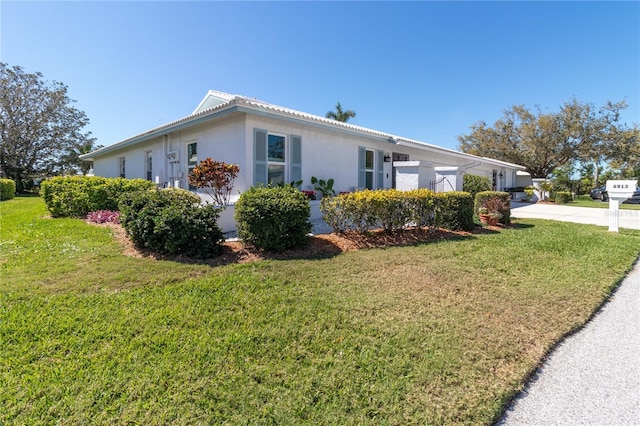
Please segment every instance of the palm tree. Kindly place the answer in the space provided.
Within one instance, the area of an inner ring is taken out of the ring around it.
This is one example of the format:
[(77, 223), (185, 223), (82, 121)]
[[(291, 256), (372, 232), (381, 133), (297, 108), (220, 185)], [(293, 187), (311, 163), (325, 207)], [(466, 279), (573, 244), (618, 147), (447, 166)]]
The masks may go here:
[(327, 112), (326, 117), (338, 121), (343, 122), (347, 122), (351, 118), (355, 117), (356, 115), (355, 111), (349, 110), (343, 111), (339, 101), (336, 106), (336, 110)]

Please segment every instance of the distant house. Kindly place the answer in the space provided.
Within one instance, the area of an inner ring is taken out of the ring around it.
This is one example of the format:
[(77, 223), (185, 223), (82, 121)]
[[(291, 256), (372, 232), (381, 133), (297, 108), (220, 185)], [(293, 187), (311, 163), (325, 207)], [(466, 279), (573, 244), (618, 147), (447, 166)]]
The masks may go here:
[(517, 186), (517, 172), (525, 171), (523, 166), (471, 155), (410, 139), (278, 106), (247, 97), (210, 90), (194, 111), (189, 115), (82, 156), (82, 160), (93, 161), (94, 175), (108, 177), (142, 178), (154, 181), (162, 186), (176, 186), (189, 189), (187, 177), (191, 169), (206, 157), (240, 166), (240, 173), (235, 183), (233, 202), (241, 192), (256, 184), (273, 184), (303, 180), (302, 189), (313, 189), (310, 182), (312, 176), (322, 179), (334, 178), (336, 192), (384, 188), (410, 189), (424, 187), (439, 191), (462, 190), (462, 178), (465, 173), (489, 177), (497, 190)]

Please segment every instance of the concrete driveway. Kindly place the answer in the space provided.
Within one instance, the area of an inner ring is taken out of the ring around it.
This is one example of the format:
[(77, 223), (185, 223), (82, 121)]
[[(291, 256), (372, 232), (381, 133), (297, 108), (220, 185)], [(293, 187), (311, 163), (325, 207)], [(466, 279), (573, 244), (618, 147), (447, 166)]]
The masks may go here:
[[(515, 218), (526, 218), (545, 219), (595, 225), (609, 227), (609, 209), (580, 207), (539, 203), (534, 204), (511, 202), (511, 216)], [(621, 209), (619, 212), (619, 228), (640, 229), (640, 210), (627, 210)]]

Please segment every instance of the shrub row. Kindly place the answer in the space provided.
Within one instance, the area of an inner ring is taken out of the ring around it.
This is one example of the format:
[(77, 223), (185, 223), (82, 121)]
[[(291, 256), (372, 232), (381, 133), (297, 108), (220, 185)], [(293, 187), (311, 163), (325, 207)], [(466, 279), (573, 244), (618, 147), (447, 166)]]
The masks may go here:
[(262, 249), (278, 251), (303, 245), (307, 239), (307, 235), (311, 230), (312, 226), (309, 221), (310, 213), (310, 206), (306, 195), (292, 186), (286, 185), (279, 187), (253, 187), (242, 193), (235, 205), (235, 219), (239, 238), (245, 243)]
[(507, 224), (511, 222), (510, 218), (511, 213), (510, 208), (510, 194), (505, 192), (499, 191), (481, 191), (476, 194), (474, 204), (473, 211), (477, 216), (479, 208), (485, 206), (487, 201), (494, 198), (498, 200), (501, 207), (497, 210), (502, 216), (500, 222)]
[(152, 182), (141, 179), (108, 178), (92, 176), (72, 176), (70, 177), (56, 177), (43, 181), (41, 185), (41, 194), (49, 211), (53, 217), (85, 217), (89, 212), (101, 210), (117, 210), (119, 197), (125, 193), (150, 189), (156, 187)]
[(153, 189), (124, 194), (120, 199), (119, 207), (120, 213), (120, 222), (137, 247), (147, 249), (160, 254), (181, 255), (198, 258), (206, 258), (218, 255), (222, 252), (221, 244), (224, 240), (223, 234), (217, 223), (221, 209), (210, 204), (202, 205), (199, 196), (186, 190), (180, 189)]
[(0, 201), (10, 200), (14, 198), (16, 193), (16, 185), (14, 180), (8, 179), (0, 179)]
[(473, 215), (473, 200), (470, 194), (463, 192), (436, 193), (432, 191), (424, 189), (409, 191), (391, 190), (368, 190), (345, 194), (330, 198), (322, 198), (321, 207), (325, 221), (332, 229), (336, 233), (352, 230), (365, 233), (368, 229), (381, 228), (387, 231), (395, 231), (411, 227), (426, 227), (433, 230), (438, 227), (454, 230), (470, 230), (474, 228)]

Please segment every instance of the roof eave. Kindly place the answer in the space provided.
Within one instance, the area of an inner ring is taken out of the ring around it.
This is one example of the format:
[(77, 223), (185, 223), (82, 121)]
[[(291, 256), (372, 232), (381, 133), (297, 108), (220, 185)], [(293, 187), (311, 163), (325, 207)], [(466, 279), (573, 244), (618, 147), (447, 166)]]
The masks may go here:
[(239, 111), (239, 107), (231, 102), (229, 102), (198, 114), (195, 116), (187, 116), (167, 124), (150, 130), (119, 142), (109, 146), (104, 147), (90, 153), (81, 155), (80, 158), (84, 161), (94, 161), (94, 157), (99, 157), (124, 148), (173, 132), (177, 131), (203, 123), (213, 118), (219, 118)]

